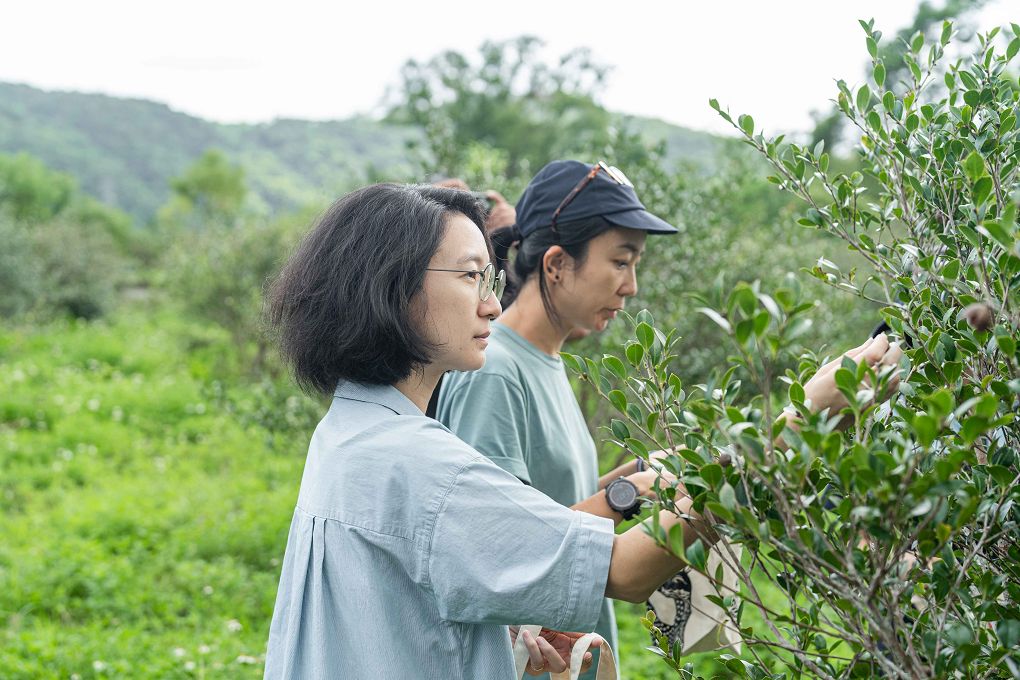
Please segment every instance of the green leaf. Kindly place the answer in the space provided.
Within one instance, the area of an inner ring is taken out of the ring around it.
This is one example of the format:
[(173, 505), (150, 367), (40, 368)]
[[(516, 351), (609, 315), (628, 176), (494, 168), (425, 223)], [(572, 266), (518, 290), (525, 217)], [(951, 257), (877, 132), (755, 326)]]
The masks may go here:
[(685, 555), (685, 547), (683, 521), (678, 523), (669, 528), (668, 537), (669, 550), (676, 556), (681, 557)]
[(738, 123), (742, 131), (748, 136), (752, 136), (754, 132), (754, 119), (750, 116), (745, 114), (738, 117)]
[(645, 323), (651, 326), (654, 326), (654, 319), (651, 313), (646, 309), (642, 309), (636, 314), (635, 320), (640, 323), (641, 322)]
[(857, 91), (856, 100), (858, 110), (863, 113), (867, 111), (870, 107), (871, 91), (867, 84), (865, 84)]
[[(1010, 232), (1000, 223), (996, 222), (984, 222), (978, 229), (984, 234), (993, 239), (1003, 246), (1007, 251), (1011, 249), (1014, 242), (1014, 238)], [(987, 180), (990, 191), (991, 185), (991, 180), (987, 176), (979, 180), (979, 184)], [(975, 194), (977, 194), (977, 185), (975, 185)], [(975, 202), (978, 203), (976, 195)]]
[(879, 88), (883, 87), (885, 82), (886, 72), (885, 68), (882, 62), (880, 62), (875, 65), (873, 72), (873, 76), (876, 83)]
[(649, 433), (653, 433), (655, 431), (660, 415), (658, 411), (653, 411), (648, 414), (645, 424), (646, 429)]
[(706, 307), (700, 307), (695, 310), (707, 316), (711, 319), (725, 331), (729, 334), (731, 331), (731, 327), (728, 321), (717, 312), (716, 311)]
[(635, 333), (638, 340), (643, 348), (646, 350), (650, 349), (654, 343), (655, 336), (653, 328), (649, 324), (642, 322), (637, 325)]
[(754, 328), (752, 319), (745, 319), (738, 322), (735, 328), (734, 335), (738, 343), (745, 344), (751, 335)]
[(629, 427), (624, 423), (617, 419), (612, 419), (610, 423), (610, 429), (616, 439), (621, 440), (621, 441), (627, 439), (630, 435)]
[(944, 21), (940, 37), (940, 43), (943, 47), (947, 45), (950, 39), (952, 32), (953, 24), (949, 21)]
[(737, 508), (737, 503), (734, 488), (728, 483), (724, 483), (719, 492), (719, 499), (721, 504), (728, 509), (735, 511)]
[(992, 478), (1003, 488), (1009, 488), (1015, 478), (1014, 473), (1008, 468), (998, 465), (989, 465), (986, 470)]
[(706, 565), (706, 550), (700, 538), (698, 538), (685, 550), (685, 560), (695, 569), (704, 572)]
[(912, 423), (912, 427), (917, 437), (918, 442), (923, 446), (928, 447), (934, 440), (938, 431), (938, 421), (929, 414), (922, 413), (914, 416)]
[(896, 101), (894, 93), (890, 91), (886, 91), (882, 98), (883, 107), (886, 111), (891, 113), (895, 106)]
[(975, 151), (972, 151), (965, 160), (963, 166), (965, 174), (972, 182), (976, 182), (980, 178), (986, 174), (986, 168), (985, 163), (981, 155)]
[(1016, 342), (1013, 338), (1006, 334), (996, 334), (996, 343), (1000, 351), (1004, 353), (1007, 356), (1013, 356), (1016, 352)]
[(1014, 38), (1009, 44), (1006, 51), (1006, 56), (1007, 60), (1012, 60), (1017, 54), (1020, 50), (1020, 38)]
[(649, 453), (647, 446), (639, 440), (632, 438), (626, 438), (625, 443), (632, 452), (647, 460)]
[(727, 522), (732, 523), (735, 518), (734, 513), (720, 503), (710, 501), (705, 503), (705, 507), (714, 514)]
[(992, 190), (993, 186), (991, 178), (987, 176), (980, 177), (975, 183), (972, 194), (973, 200), (975, 206), (981, 205), (988, 197)]
[(797, 404), (803, 404), (806, 398), (806, 394), (804, 388), (800, 383), (795, 381), (790, 385), (789, 392), (789, 396), (792, 403)]
[(963, 420), (960, 435), (968, 445), (972, 443), (988, 429), (987, 419), (979, 416), (974, 416)]
[(604, 355), (602, 362), (603, 366), (621, 380), (625, 380), (627, 376), (627, 370), (622, 361), (617, 357), (610, 355)]
[(782, 315), (774, 299), (768, 295), (763, 293), (758, 295), (758, 299), (762, 305), (767, 310), (770, 315), (778, 321), (782, 321)]
[(947, 416), (952, 412), (954, 405), (954, 401), (952, 393), (947, 389), (940, 389), (929, 396), (927, 399), (933, 410), (936, 417), (941, 418)]
[(613, 390), (609, 392), (608, 397), (610, 401), (617, 410), (626, 414), (627, 404), (627, 399), (624, 393), (619, 390)]
[(638, 343), (631, 343), (626, 348), (626, 355), (630, 364), (635, 367), (639, 366), (644, 356), (644, 349), (642, 345)]
[(877, 44), (874, 39), (869, 36), (866, 39), (867, 50), (872, 58), (877, 58), (878, 52)]
[(846, 393), (855, 393), (857, 389), (858, 383), (855, 372), (843, 367), (836, 370), (834, 377), (837, 386)]
[(910, 517), (917, 517), (926, 515), (930, 513), (933, 507), (933, 502), (929, 499), (926, 498), (921, 500), (918, 504), (914, 506), (909, 514)]
[(723, 471), (721, 465), (714, 463), (709, 463), (704, 465), (703, 465), (699, 471), (699, 475), (711, 488), (715, 488), (721, 481), (723, 477)]
[(584, 373), (582, 361), (580, 357), (566, 352), (561, 352), (560, 355), (565, 366), (566, 366), (575, 373), (580, 374)]
[(995, 625), (996, 634), (1004, 648), (1009, 649), (1016, 647), (1020, 642), (1020, 620), (1010, 619), (999, 620)]
[(753, 312), (756, 305), (756, 301), (754, 293), (750, 287), (745, 284), (738, 284), (730, 295), (727, 301), (727, 308), (732, 312), (735, 305), (739, 305), (740, 309), (748, 316)]

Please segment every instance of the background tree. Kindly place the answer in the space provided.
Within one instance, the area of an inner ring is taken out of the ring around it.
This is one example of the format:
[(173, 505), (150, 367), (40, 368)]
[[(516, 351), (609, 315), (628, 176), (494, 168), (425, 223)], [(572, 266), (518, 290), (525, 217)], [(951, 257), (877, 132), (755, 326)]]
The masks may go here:
[(588, 49), (578, 49), (561, 56), (554, 67), (540, 59), (541, 40), (524, 35), (513, 40), (483, 43), (476, 59), (454, 51), (444, 52), (425, 62), (407, 61), (401, 72), (401, 86), (391, 96), (394, 100), (388, 119), (422, 126), (425, 132), (421, 160), (430, 172), (447, 176), (464, 176), (479, 147), (498, 150), (503, 158), (502, 172), (522, 187), (534, 172), (552, 159), (590, 156), (619, 140), (613, 129), (614, 117), (596, 101), (609, 69), (595, 60)]
[(239, 217), (247, 195), (243, 168), (229, 162), (223, 153), (214, 149), (209, 149), (179, 177), (171, 179), (172, 199), (160, 210), (159, 217), (161, 223), (194, 229), (211, 224), (229, 224)]
[(65, 314), (82, 318), (96, 318), (109, 310), (115, 302), (116, 289), (131, 277), (131, 261), (142, 243), (133, 231), (130, 219), (121, 212), (102, 205), (79, 191), (73, 178), (45, 166), (41, 161), (26, 154), (8, 156), (0, 154), (0, 240), (4, 245), (0, 263), (0, 314), (10, 318), (29, 311), (42, 315)]

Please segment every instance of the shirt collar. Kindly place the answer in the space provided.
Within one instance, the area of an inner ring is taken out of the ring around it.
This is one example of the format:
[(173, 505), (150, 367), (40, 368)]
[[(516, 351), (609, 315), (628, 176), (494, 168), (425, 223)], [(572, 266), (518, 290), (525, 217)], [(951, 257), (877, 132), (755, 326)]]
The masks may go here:
[(409, 399), (392, 385), (381, 385), (346, 381), (340, 383), (333, 396), (340, 398), (382, 405), (399, 415), (423, 415), (422, 411)]

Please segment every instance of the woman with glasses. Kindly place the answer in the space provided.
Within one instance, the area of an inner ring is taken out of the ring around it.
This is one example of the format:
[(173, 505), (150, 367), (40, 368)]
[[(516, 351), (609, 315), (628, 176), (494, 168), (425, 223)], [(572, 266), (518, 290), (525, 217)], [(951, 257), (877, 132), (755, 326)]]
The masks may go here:
[[(493, 320), (500, 315), (501, 275), (494, 273), (480, 205), (466, 192), (433, 187), (386, 185), (369, 186), (339, 199), (323, 216), (288, 261), (270, 290), (267, 315), (279, 334), (281, 349), (301, 386), (333, 397), (328, 410), (312, 436), (285, 553), (266, 655), (265, 678), (510, 680), (516, 676), (508, 623), (542, 624), (550, 629), (587, 632), (595, 627), (605, 596), (638, 602), (684, 564), (657, 547), (640, 526), (616, 536), (612, 520), (565, 507), (512, 475), (423, 412), (442, 374), (478, 370), (484, 365)], [(520, 633), (529, 674), (562, 671), (576, 636), (545, 631), (540, 637)], [(712, 542), (714, 533), (697, 517), (685, 522), (684, 537)], [(478, 404), (493, 424), (505, 417), (504, 403)], [(683, 520), (663, 514), (665, 529)], [(836, 394), (831, 376), (818, 379)]]
[[(636, 270), (650, 236), (673, 234), (678, 230), (644, 209), (626, 175), (603, 162), (591, 166), (575, 161), (555, 161), (542, 168), (530, 182), (517, 205), (517, 225), (492, 233), (498, 263), (506, 263), (510, 248), (517, 249), (511, 267), (511, 287), (503, 301), (508, 309), (492, 327), (486, 363), (479, 371), (453, 373), (444, 378), (438, 397), (437, 418), (458, 436), (509, 473), (563, 505), (620, 523), (636, 516), (642, 508), (642, 497), (650, 496), (657, 475), (640, 460), (627, 462), (599, 478), (595, 445), (558, 354), (570, 334), (602, 331), (623, 308), (627, 299), (637, 293)], [(612, 603), (607, 599), (603, 603), (596, 631), (616, 647), (617, 636)], [(817, 407), (834, 400), (820, 391), (812, 396)]]

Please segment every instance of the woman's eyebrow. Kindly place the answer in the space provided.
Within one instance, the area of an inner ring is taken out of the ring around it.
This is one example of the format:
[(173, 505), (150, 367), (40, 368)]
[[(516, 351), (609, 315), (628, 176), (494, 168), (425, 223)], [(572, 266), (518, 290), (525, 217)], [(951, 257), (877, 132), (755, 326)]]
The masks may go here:
[(624, 243), (617, 246), (618, 249), (623, 249), (628, 251), (637, 255), (642, 255), (645, 249), (629, 243)]
[(483, 256), (476, 254), (469, 254), (457, 260), (456, 265), (461, 265), (471, 263), (475, 263), (481, 266), (484, 266), (485, 259)]

